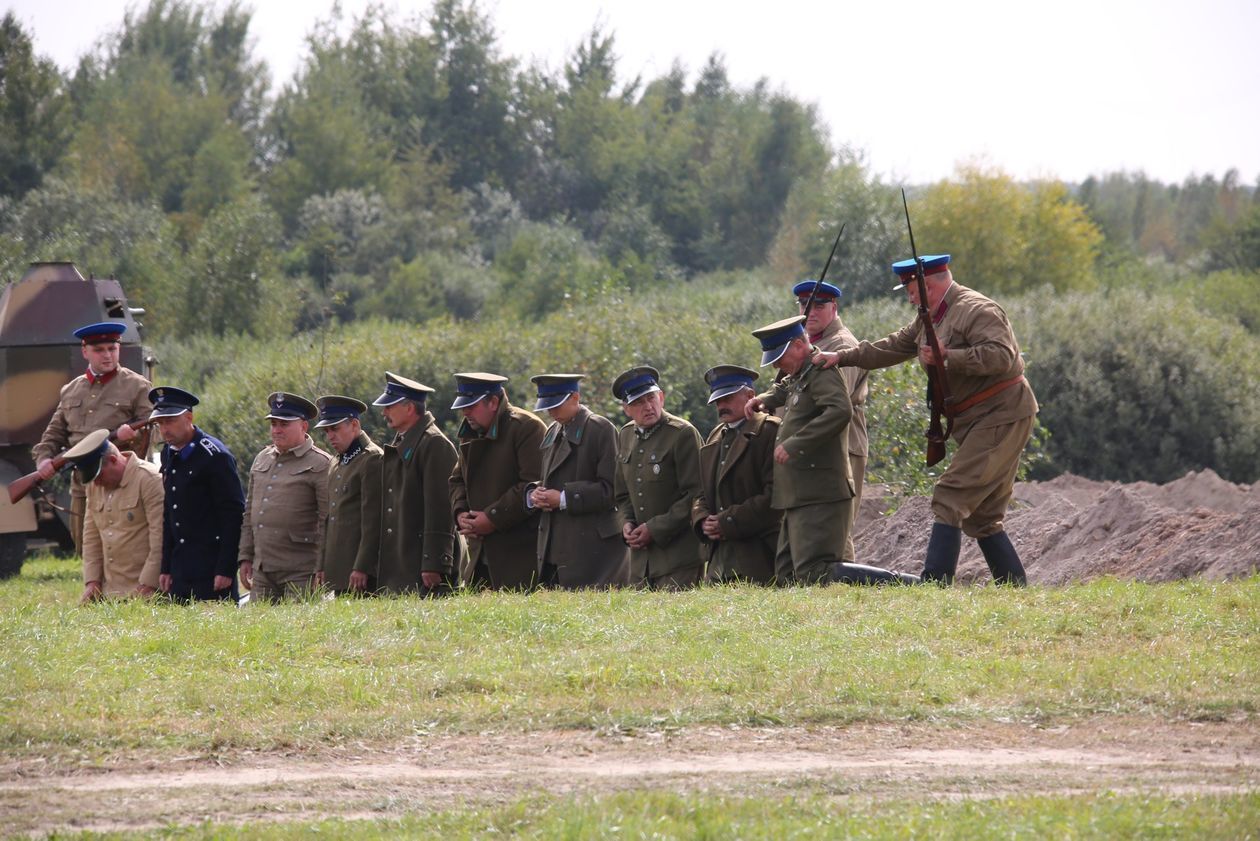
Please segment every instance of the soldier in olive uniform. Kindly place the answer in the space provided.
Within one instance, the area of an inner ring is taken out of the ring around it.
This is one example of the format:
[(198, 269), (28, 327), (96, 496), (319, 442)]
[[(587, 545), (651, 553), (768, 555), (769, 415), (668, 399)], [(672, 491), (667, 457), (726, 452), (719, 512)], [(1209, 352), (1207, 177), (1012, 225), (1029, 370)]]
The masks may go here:
[[(142, 458), (147, 455), (147, 434), (139, 435), (127, 422), (147, 418), (153, 408), (147, 396), (152, 385), (142, 376), (119, 365), (120, 341), (127, 325), (117, 322), (102, 322), (84, 326), (73, 333), (81, 341), (81, 354), (88, 364), (86, 372), (73, 380), (61, 389), (59, 403), (32, 455), (41, 478), (48, 481), (56, 474), (52, 466), (52, 458), (76, 444), (92, 431), (102, 428), (110, 430), (119, 445), (135, 444), (146, 451), (140, 453)], [(86, 490), (82, 483), (72, 476), (71, 485), (71, 532), (77, 551), (81, 552)]]
[(630, 549), (631, 583), (643, 588), (677, 590), (696, 585), (704, 572), (697, 537), (689, 526), (693, 501), (701, 492), (699, 459), (700, 435), (691, 424), (664, 411), (664, 393), (659, 384), (659, 373), (650, 366), (637, 366), (620, 374), (611, 388), (631, 420), (618, 433), (618, 468), (614, 490), (623, 537)]
[(237, 564), (245, 497), (237, 472), (237, 460), (223, 442), (195, 426), (194, 409), (199, 403), (197, 396), (176, 387), (164, 386), (153, 389), (149, 396), (154, 405), (152, 417), (165, 444), (160, 456), (165, 494), (164, 543), (162, 560), (161, 589), (177, 601), (202, 600), (238, 600)]
[[(1025, 584), (1027, 576), (1016, 551), (1004, 529), (1003, 517), (1011, 499), (1020, 457), (1031, 434), (1038, 407), (1033, 391), (1024, 376), (1023, 360), (1009, 320), (998, 303), (953, 281), (949, 254), (921, 257), (929, 299), (925, 302), (941, 345), (954, 415), (952, 436), (958, 445), (948, 467), (935, 484), (932, 501), (934, 520), (922, 579), (949, 584), (955, 573), (963, 533), (977, 540), (996, 583)], [(887, 367), (917, 358), (925, 366), (936, 365), (936, 353), (927, 344), (918, 318), (879, 342), (861, 342), (859, 347), (822, 356), (821, 364), (873, 368)], [(914, 259), (895, 262), (892, 268), (913, 304), (920, 305)]]
[[(843, 324), (838, 311), (838, 302), (843, 290), (830, 283), (810, 279), (796, 284), (792, 290), (806, 319), (804, 327), (812, 345), (820, 351), (836, 351), (857, 346), (858, 342), (853, 333)], [(854, 493), (851, 511), (856, 520), (861, 500), (869, 446), (865, 406), (869, 393), (869, 371), (851, 366), (840, 369), (849, 390), (852, 414), (848, 430), (848, 449)], [(855, 557), (852, 522), (842, 557), (851, 563)], [(808, 313), (804, 310), (816, 285), (818, 289)]]
[(629, 583), (629, 556), (621, 534), (613, 496), (616, 468), (616, 427), (583, 405), (578, 391), (582, 374), (536, 375), (530, 379), (537, 385), (536, 411), (546, 411), (553, 420), (542, 441), (542, 480), (527, 487), (526, 505), (540, 512), (537, 542), (537, 554), (541, 583), (566, 589), (619, 587)]
[(826, 582), (833, 578), (848, 536), (853, 492), (847, 443), (847, 427), (852, 414), (847, 385), (838, 370), (820, 368), (809, 361), (813, 350), (803, 328), (804, 316), (795, 316), (752, 331), (762, 344), (762, 366), (773, 365), (785, 375), (769, 391), (749, 400), (744, 413), (751, 418), (756, 412), (786, 407), (776, 440), (772, 506), (785, 512), (776, 553), (775, 573), (778, 584)]
[(714, 582), (747, 581), (766, 585), (774, 579), (774, 564), (782, 513), (771, 506), (774, 466), (773, 453), (780, 420), (759, 411), (746, 419), (743, 408), (754, 394), (753, 385), (759, 374), (742, 366), (722, 365), (709, 369), (704, 376), (710, 390), (709, 404), (716, 404), (719, 422), (700, 449), (699, 458), (703, 492), (695, 498), (690, 516), (707, 558), (707, 580)]
[(272, 444), (262, 450), (251, 465), (238, 557), (242, 583), (252, 591), (251, 599), (279, 601), (289, 596), (308, 594), (313, 588), (328, 511), (328, 473), (333, 457), (316, 447), (308, 433), (309, 421), (317, 416), (317, 407), (304, 397), (284, 392), (273, 392), (268, 399)]
[(541, 443), (547, 428), (538, 416), (510, 404), (504, 390), (505, 376), (479, 372), (455, 374), (458, 395), (451, 408), (460, 411), (464, 419), (458, 430), (459, 460), (450, 477), (451, 504), (459, 532), (469, 541), (469, 563), (463, 579), (473, 586), (500, 589), (526, 589), (538, 584), (537, 553), (537, 526), (525, 501), (526, 487), (541, 480)]
[(391, 443), (382, 447), (381, 472), (380, 559), (378, 585), (385, 594), (416, 593), (422, 596), (448, 595), (458, 583), (456, 539), (450, 501), (449, 478), (457, 460), (457, 452), (427, 409), (427, 399), (434, 389), (408, 378), (387, 371), (385, 389), (372, 405), (379, 407), (395, 436)]
[(91, 433), (65, 454), (87, 489), (87, 508), (84, 526), (83, 570), (85, 586), (81, 604), (108, 596), (150, 596), (158, 590), (162, 553), (163, 494), (161, 477), (156, 467), (128, 452), (120, 452), (109, 440), (109, 430), (102, 429)]
[(336, 454), (328, 476), (329, 513), (315, 581), (316, 586), (326, 586), (335, 593), (371, 591), (378, 570), (381, 505), (381, 465), (382, 451), (361, 428), (360, 416), (368, 410), (366, 404), (354, 398), (331, 395), (318, 398), (319, 419), (314, 428), (324, 430), (327, 441)]

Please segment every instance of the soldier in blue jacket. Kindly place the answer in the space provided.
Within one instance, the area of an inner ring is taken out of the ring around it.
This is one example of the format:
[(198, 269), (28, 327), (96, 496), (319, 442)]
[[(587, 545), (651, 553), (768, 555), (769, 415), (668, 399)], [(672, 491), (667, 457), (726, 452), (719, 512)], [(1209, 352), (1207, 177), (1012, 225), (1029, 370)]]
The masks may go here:
[(155, 407), (152, 415), (166, 444), (160, 456), (165, 494), (164, 535), (160, 582), (162, 590), (179, 601), (238, 598), (236, 575), (238, 546), (244, 507), (244, 494), (237, 474), (235, 458), (223, 443), (195, 426), (193, 412), (199, 398), (181, 389), (165, 386), (153, 389), (148, 396)]

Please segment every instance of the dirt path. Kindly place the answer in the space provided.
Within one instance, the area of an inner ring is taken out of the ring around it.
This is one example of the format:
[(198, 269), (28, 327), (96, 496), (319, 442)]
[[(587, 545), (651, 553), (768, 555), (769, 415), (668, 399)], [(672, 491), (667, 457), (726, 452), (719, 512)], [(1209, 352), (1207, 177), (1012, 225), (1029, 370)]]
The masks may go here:
[(989, 723), (950, 727), (925, 725), (754, 729), (717, 727), (642, 733), (547, 732), (522, 734), (432, 737), (399, 746), (366, 745), (299, 754), (243, 754), (185, 758), (122, 757), (104, 767), (51, 771), (35, 760), (0, 764), (0, 825), (10, 832), (43, 834), (58, 830), (140, 829), (188, 823), (397, 817), (455, 805), (504, 803), (529, 794), (591, 794), (656, 787), (737, 794), (811, 792), (839, 797), (888, 798), (986, 798), (1012, 794), (1130, 791), (1174, 793), (1260, 791), (1260, 722), (1166, 723), (1138, 720), (1101, 719), (1044, 729), (1013, 723)]

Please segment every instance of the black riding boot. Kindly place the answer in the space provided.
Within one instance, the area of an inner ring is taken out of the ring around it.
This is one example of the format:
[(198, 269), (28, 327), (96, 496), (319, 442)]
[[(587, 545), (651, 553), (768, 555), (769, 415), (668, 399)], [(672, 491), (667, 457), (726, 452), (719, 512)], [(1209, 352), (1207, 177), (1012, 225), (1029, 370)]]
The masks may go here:
[(945, 586), (952, 585), (960, 551), (962, 533), (960, 528), (937, 522), (933, 524), (932, 530), (928, 546), (924, 568), (921, 578), (924, 583), (937, 582)]
[(978, 544), (990, 569), (995, 584), (1009, 584), (1015, 586), (1025, 586), (1027, 582), (1026, 574), (1016, 550), (1006, 533), (1003, 531), (978, 540)]

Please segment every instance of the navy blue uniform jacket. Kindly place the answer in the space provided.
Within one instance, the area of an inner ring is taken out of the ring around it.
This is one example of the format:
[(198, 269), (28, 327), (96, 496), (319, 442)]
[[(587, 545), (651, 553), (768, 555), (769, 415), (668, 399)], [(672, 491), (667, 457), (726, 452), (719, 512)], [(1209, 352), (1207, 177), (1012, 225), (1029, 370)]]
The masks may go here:
[(191, 595), (200, 598), (221, 597), (229, 591), (213, 592), (213, 577), (219, 575), (236, 578), (237, 556), (244, 506), (244, 494), (237, 474), (235, 458), (221, 441), (194, 427), (194, 436), (189, 445), (190, 451), (184, 458), (168, 445), (161, 453), (161, 469), (165, 491), (164, 534), (161, 572), (173, 577), (172, 595), (185, 598)]

